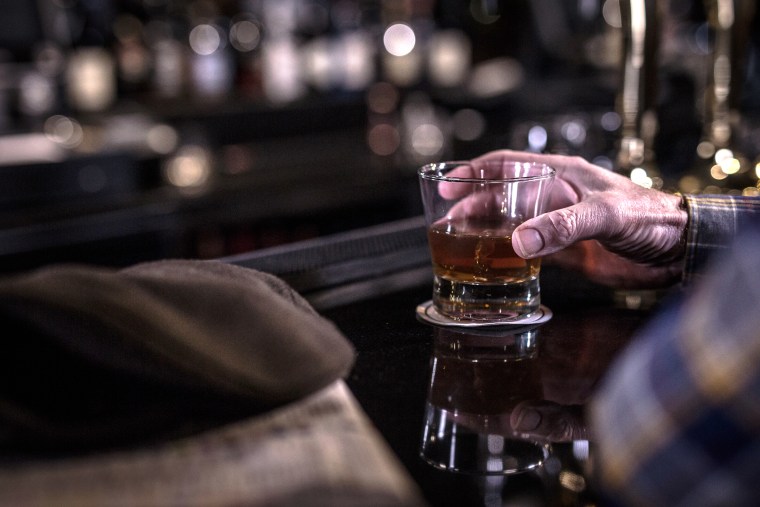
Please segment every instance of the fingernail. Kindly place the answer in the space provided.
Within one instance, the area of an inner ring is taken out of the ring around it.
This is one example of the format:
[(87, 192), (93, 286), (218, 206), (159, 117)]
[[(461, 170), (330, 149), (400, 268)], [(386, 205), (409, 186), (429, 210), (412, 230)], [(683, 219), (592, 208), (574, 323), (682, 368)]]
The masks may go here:
[(531, 431), (536, 429), (540, 425), (542, 417), (539, 411), (531, 408), (524, 408), (519, 411), (514, 422), (513, 429), (517, 431)]
[(517, 254), (523, 256), (530, 256), (540, 251), (544, 246), (543, 239), (537, 230), (529, 228), (514, 232), (512, 242)]

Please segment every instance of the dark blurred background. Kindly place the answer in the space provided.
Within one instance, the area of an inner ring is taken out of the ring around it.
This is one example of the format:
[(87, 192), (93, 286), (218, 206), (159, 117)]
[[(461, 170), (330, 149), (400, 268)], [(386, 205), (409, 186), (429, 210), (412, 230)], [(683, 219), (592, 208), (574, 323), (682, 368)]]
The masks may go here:
[(620, 162), (621, 139), (625, 137), (621, 98), (626, 47), (626, 10), (638, 2), (619, 0), (72, 0), (0, 1), (0, 271), (7, 273), (65, 261), (117, 266), (166, 257), (217, 258), (420, 214), (415, 169), (426, 162), (468, 158), (499, 147), (581, 155), (644, 185), (679, 191), (757, 194), (760, 96), (760, 27), (753, 2), (734, 0), (731, 101), (725, 117), (731, 136), (714, 139), (715, 122), (704, 94), (715, 85), (715, 54), (727, 21), (708, 0), (641, 1), (656, 11), (656, 73), (645, 76), (656, 92), (637, 129), (643, 132), (644, 157), (632, 164)]

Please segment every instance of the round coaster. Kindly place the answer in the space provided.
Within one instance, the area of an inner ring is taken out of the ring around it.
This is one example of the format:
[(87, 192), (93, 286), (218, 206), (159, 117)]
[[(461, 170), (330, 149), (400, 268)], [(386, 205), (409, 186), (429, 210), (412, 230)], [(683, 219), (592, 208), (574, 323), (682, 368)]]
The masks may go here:
[(541, 324), (549, 321), (552, 317), (552, 312), (548, 307), (541, 305), (537, 311), (531, 315), (519, 317), (512, 320), (494, 321), (454, 320), (439, 313), (433, 305), (431, 300), (417, 306), (416, 311), (417, 317), (421, 320), (433, 324), (443, 326), (475, 328), (490, 327), (502, 327), (506, 326), (517, 327)]

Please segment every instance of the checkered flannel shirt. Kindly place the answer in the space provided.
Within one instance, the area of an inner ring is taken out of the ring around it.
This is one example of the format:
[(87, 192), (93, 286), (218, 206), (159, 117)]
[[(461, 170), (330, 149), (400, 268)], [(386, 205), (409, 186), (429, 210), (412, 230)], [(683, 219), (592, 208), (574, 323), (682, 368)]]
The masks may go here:
[(689, 218), (686, 234), (686, 251), (684, 271), (684, 282), (691, 282), (703, 272), (709, 259), (719, 253), (729, 248), (733, 239), (741, 227), (747, 224), (760, 221), (760, 198), (719, 195), (692, 196), (686, 195), (684, 201)]
[[(760, 282), (760, 199), (719, 196), (685, 197), (689, 218), (685, 279), (693, 279), (692, 289), (681, 301), (671, 303), (648, 325), (617, 360), (597, 392), (589, 414), (597, 449), (599, 482), (609, 504), (631, 506), (732, 506), (760, 506)], [(704, 270), (704, 276), (693, 277)]]

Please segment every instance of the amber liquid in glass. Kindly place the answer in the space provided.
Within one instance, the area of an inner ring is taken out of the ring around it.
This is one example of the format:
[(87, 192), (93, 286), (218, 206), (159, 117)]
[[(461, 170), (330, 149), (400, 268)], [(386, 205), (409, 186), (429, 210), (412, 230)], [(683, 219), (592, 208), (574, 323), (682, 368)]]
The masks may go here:
[(540, 304), (538, 278), (540, 270), (540, 259), (523, 259), (514, 252), (511, 241), (512, 232), (517, 224), (507, 224), (483, 222), (473, 224), (472, 219), (465, 222), (447, 222), (433, 225), (427, 232), (435, 276), (433, 302), (440, 313), (458, 320), (497, 320), (512, 319), (535, 312)]

